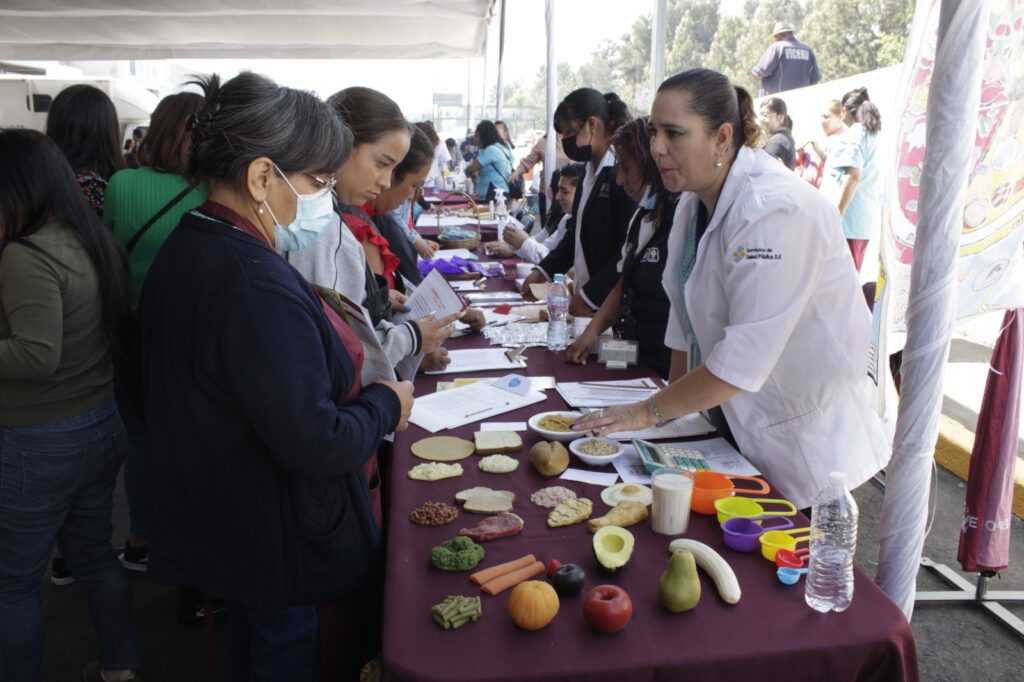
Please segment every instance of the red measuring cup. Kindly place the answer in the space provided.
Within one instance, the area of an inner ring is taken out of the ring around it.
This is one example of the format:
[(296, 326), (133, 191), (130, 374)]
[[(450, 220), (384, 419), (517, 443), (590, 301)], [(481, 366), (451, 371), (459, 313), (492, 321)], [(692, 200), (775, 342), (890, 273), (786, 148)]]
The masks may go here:
[(803, 566), (809, 556), (809, 548), (803, 548), (796, 550), (792, 550), (781, 548), (776, 551), (775, 561), (778, 567), (782, 567), (799, 568)]

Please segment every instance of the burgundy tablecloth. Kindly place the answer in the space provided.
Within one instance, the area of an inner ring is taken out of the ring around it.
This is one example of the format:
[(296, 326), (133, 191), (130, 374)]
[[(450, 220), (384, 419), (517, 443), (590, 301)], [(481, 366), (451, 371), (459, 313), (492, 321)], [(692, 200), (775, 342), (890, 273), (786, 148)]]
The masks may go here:
[[(858, 569), (852, 606), (844, 613), (819, 614), (805, 605), (802, 582), (790, 588), (777, 580), (773, 566), (758, 554), (741, 554), (725, 547), (713, 516), (692, 515), (687, 537), (703, 541), (723, 554), (737, 573), (743, 599), (733, 607), (722, 602), (709, 576), (701, 572), (702, 597), (697, 608), (685, 614), (671, 614), (658, 606), (657, 583), (668, 562), (670, 537), (655, 535), (648, 524), (632, 526), (637, 545), (631, 562), (614, 576), (603, 575), (594, 558), (586, 523), (551, 530), (545, 523), (547, 511), (529, 502), (531, 492), (548, 485), (564, 485), (595, 502), (595, 517), (608, 511), (600, 499), (601, 487), (541, 477), (529, 464), (526, 452), (539, 438), (525, 431), (519, 469), (511, 474), (488, 474), (477, 469), (475, 456), (463, 461), (463, 476), (434, 482), (411, 481), (405, 473), (419, 461), (408, 450), (414, 441), (432, 434), (414, 426), (396, 437), (389, 499), (390, 525), (387, 546), (382, 669), (387, 680), (449, 681), (522, 680), (758, 680), (800, 681), (875, 680), (882, 682), (918, 679), (917, 654), (912, 632), (901, 611)], [(545, 629), (530, 633), (515, 627), (507, 613), (508, 591), (496, 596), (483, 595), (465, 573), (434, 570), (429, 561), (430, 548), (455, 536), (459, 528), (474, 525), (483, 516), (463, 513), (450, 525), (437, 528), (421, 527), (408, 521), (409, 511), (428, 499), (452, 503), (455, 492), (478, 484), (516, 492), (515, 512), (526, 520), (521, 535), (483, 543), (487, 555), (477, 569), (532, 553), (546, 563), (551, 559), (579, 564), (587, 573), (586, 590), (606, 582), (623, 587), (633, 599), (634, 617), (625, 630), (608, 636), (591, 630), (582, 617), (582, 596), (562, 600), (558, 617)], [(594, 365), (574, 366), (542, 348), (528, 349), (528, 375), (554, 375), (563, 380), (623, 378), (645, 375), (644, 370), (610, 371)], [(450, 595), (482, 596), (483, 618), (456, 631), (445, 631), (433, 622), (430, 608)], [(496, 421), (524, 421), (538, 411), (567, 408), (553, 389), (545, 402), (492, 419)], [(445, 376), (421, 376), (416, 383), (416, 395), (431, 393)], [(479, 336), (450, 341), (450, 348), (481, 346), (486, 342)], [(470, 440), (479, 423), (443, 432)]]

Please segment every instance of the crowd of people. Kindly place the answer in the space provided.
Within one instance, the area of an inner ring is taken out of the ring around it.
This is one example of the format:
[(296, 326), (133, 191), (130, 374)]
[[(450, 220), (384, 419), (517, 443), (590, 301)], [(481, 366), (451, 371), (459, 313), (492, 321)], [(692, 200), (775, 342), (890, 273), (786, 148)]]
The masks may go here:
[[(86, 667), (87, 680), (133, 680), (139, 661), (126, 568), (180, 588), (183, 624), (226, 610), (230, 626), (225, 666), (227, 680), (351, 679), (378, 648), (386, 480), (392, 454), (386, 436), (408, 427), (415, 373), (448, 365), (444, 344), (458, 318), (478, 332), (486, 321), (481, 311), (395, 322), (406, 306), (405, 283), (423, 279), (416, 264), (438, 248), (414, 229), (423, 184), (458, 169), (473, 177), (482, 201), (511, 188), (547, 154), (544, 138), (517, 164), (508, 128), (500, 121), (481, 120), (466, 141), (442, 140), (431, 123), (410, 123), (393, 99), (368, 87), (345, 88), (324, 100), (247, 72), (224, 82), (212, 75), (161, 101), (125, 159), (113, 103), (96, 87), (73, 85), (53, 100), (46, 133), (0, 128), (0, 509), (0, 680), (38, 680), (45, 635), (40, 585), (49, 562), (53, 584), (81, 583), (99, 641), (99, 659)], [(610, 434), (701, 411), (801, 508), (837, 469), (857, 486), (884, 465), (889, 452), (884, 423), (873, 411), (865, 362), (870, 319), (856, 279), (866, 243), (880, 228), (880, 176), (875, 157), (880, 116), (863, 88), (846, 93), (822, 114), (823, 139), (796, 147), (786, 103), (773, 95), (755, 115), (752, 96), (714, 71), (693, 68), (662, 83), (649, 115), (634, 117), (617, 95), (583, 87), (566, 95), (553, 115), (557, 155), (552, 161), (551, 204), (531, 232), (512, 225), (487, 250), (535, 264), (523, 290), (564, 273), (572, 279), (571, 314), (593, 318), (564, 354), (567, 362), (585, 364), (605, 329), (636, 343), (645, 365), (670, 383), (653, 399), (588, 415), (580, 427)], [(785, 29), (758, 69), (764, 86), (787, 61), (818, 71)], [(111, 549), (112, 497), (122, 464), (131, 522), (129, 538), (119, 553)], [(368, 363), (351, 314), (363, 307), (391, 367)]]

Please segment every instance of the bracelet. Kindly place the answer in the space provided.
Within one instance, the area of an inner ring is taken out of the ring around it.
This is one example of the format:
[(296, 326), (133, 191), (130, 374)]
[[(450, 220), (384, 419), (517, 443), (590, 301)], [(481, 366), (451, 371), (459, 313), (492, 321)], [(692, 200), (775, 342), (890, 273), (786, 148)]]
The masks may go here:
[(651, 396), (648, 401), (650, 404), (656, 420), (659, 424), (667, 421), (661, 413), (658, 407), (656, 400), (656, 396)]

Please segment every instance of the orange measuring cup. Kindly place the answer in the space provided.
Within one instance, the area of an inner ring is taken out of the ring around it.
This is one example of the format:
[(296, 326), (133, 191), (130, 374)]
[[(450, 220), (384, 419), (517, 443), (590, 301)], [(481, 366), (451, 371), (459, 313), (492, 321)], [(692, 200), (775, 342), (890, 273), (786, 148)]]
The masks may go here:
[[(720, 473), (711, 471), (702, 470), (694, 473), (694, 486), (691, 501), (691, 508), (694, 512), (710, 515), (716, 513), (715, 502), (720, 499), (734, 496), (737, 491), (744, 494), (759, 495), (767, 494), (770, 490), (768, 484), (760, 478)], [(733, 481), (747, 481), (756, 484), (757, 488), (737, 488)]]

